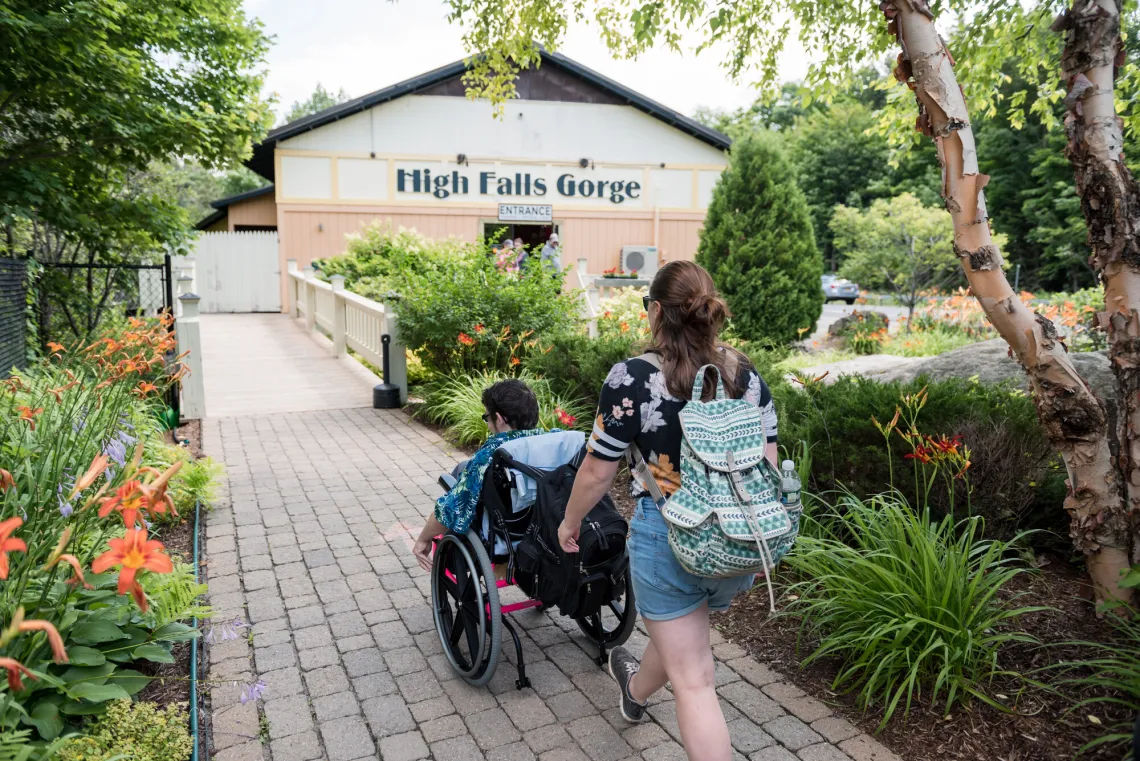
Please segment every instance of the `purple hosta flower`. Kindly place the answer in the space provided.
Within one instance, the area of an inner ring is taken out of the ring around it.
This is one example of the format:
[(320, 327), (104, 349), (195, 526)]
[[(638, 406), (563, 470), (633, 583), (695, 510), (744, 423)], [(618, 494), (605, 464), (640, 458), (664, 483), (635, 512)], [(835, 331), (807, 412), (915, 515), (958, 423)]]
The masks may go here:
[(233, 622), (223, 624), (216, 626), (211, 626), (205, 637), (205, 641), (207, 645), (212, 645), (217, 642), (221, 642), (238, 639), (241, 635), (238, 633), (243, 629), (248, 628), (248, 624), (243, 621), (239, 618), (235, 618)]
[(126, 462), (127, 454), (126, 444), (117, 438), (113, 438), (107, 444), (103, 451), (106, 456), (120, 468), (124, 467)]
[(268, 686), (260, 679), (256, 682), (248, 685), (243, 685), (240, 701), (243, 705), (250, 701), (256, 701), (262, 699), (264, 693)]
[(124, 430), (117, 432), (116, 439), (121, 442), (124, 446), (133, 446), (138, 440), (138, 438), (131, 435)]
[(70, 468), (65, 468), (63, 474), (63, 478), (57, 486), (57, 498), (59, 506), (59, 513), (65, 518), (70, 517), (73, 512), (73, 507), (64, 495), (69, 493), (74, 486), (75, 480), (70, 474)]

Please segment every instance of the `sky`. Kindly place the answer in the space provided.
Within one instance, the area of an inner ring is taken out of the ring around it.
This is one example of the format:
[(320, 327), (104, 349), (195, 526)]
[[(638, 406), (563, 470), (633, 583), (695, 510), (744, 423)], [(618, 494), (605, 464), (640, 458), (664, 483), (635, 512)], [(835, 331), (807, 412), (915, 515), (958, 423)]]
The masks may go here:
[[(342, 88), (353, 98), (464, 58), (460, 27), (447, 23), (443, 2), (428, 0), (244, 0), (247, 13), (260, 19), (275, 40), (267, 60), (266, 94), (277, 93), (279, 114), (295, 101), (307, 99), (318, 82), (333, 92)], [(716, 52), (677, 54), (662, 50), (652, 52), (635, 61), (615, 61), (590, 26), (572, 26), (560, 51), (577, 61), (677, 111), (690, 115), (700, 106), (730, 110), (751, 104), (756, 93), (746, 82), (732, 83), (720, 66)], [(802, 49), (792, 43), (781, 59), (781, 80), (802, 79), (809, 65)]]

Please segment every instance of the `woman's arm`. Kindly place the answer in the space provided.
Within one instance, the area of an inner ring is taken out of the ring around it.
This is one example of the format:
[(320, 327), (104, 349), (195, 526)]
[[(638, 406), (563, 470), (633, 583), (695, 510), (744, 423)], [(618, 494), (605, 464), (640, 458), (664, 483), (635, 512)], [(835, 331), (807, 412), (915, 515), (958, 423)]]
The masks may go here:
[(414, 544), (412, 551), (422, 569), (429, 572), (432, 566), (431, 549), (432, 539), (446, 532), (446, 529), (433, 514), (428, 517), (425, 525)]
[(578, 551), (577, 541), (582, 521), (589, 512), (609, 490), (620, 466), (620, 460), (608, 461), (587, 454), (576, 476), (564, 519), (559, 528), (559, 540), (563, 550), (569, 553), (574, 553)]

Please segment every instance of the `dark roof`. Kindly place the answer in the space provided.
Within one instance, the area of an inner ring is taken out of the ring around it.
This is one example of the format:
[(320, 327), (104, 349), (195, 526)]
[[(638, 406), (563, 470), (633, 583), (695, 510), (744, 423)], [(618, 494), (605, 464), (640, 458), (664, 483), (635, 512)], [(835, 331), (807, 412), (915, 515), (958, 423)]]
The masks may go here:
[(270, 184), (265, 186), (228, 197), (210, 202), (210, 206), (217, 210), (195, 224), (195, 229), (203, 230), (227, 217), (229, 205), (268, 194), (274, 190), (274, 185)]
[[(253, 148), (253, 156), (245, 163), (251, 170), (270, 180), (274, 180), (274, 166), (273, 151), (276, 143), (400, 97), (426, 89), (446, 80), (462, 75), (467, 69), (465, 61), (461, 60), (399, 83), (307, 116), (270, 131), (264, 140)], [(539, 50), (542, 65), (554, 66), (579, 77), (592, 85), (613, 95), (618, 100), (658, 119), (718, 149), (727, 149), (731, 142), (727, 136), (624, 86), (561, 54)]]

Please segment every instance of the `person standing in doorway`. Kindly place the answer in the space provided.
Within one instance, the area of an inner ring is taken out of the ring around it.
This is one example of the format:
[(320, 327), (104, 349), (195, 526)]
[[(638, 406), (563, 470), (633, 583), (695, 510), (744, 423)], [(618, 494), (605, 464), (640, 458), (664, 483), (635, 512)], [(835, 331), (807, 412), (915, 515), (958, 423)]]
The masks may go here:
[[(729, 313), (708, 272), (694, 262), (674, 261), (659, 269), (644, 300), (652, 338), (646, 355), (615, 364), (602, 386), (597, 418), (558, 533), (563, 551), (577, 553), (582, 518), (609, 490), (624, 456), (634, 444), (648, 462), (648, 475), (667, 498), (681, 487), (680, 459), (683, 434), (679, 414), (690, 400), (697, 371), (714, 366), (729, 397), (745, 399), (759, 408), (766, 432), (765, 456), (774, 463), (777, 456), (777, 418), (770, 391), (746, 357), (727, 346), (719, 337)], [(624, 646), (610, 650), (609, 668), (621, 691), (617, 699), (623, 717), (630, 722), (643, 721), (650, 696), (671, 681), (682, 742), (689, 761), (730, 761), (733, 755), (727, 725), (718, 701), (709, 631), (709, 612), (726, 610), (734, 596), (751, 588), (753, 576), (718, 579), (696, 577), (684, 569), (672, 553), (665, 518), (640, 475), (635, 473), (633, 491), (639, 499), (629, 530), (630, 576), (637, 608), (645, 622), (650, 638), (640, 663)], [(717, 387), (713, 371), (705, 369), (704, 391), (710, 398)]]
[(541, 251), (541, 260), (544, 266), (548, 267), (557, 272), (561, 272), (560, 244), (557, 233), (552, 233)]
[(521, 273), (529, 255), (522, 237), (515, 238), (513, 243), (514, 249), (518, 252), (517, 265)]

